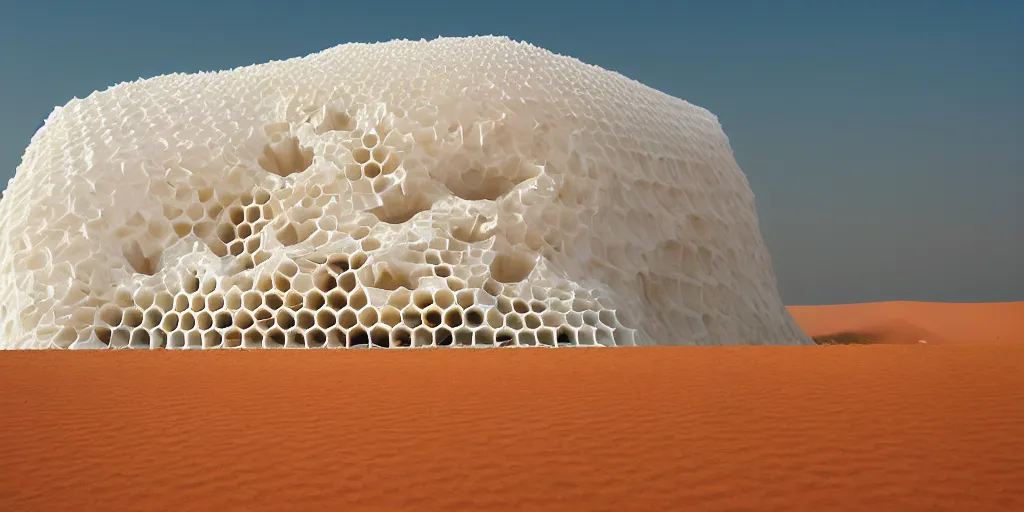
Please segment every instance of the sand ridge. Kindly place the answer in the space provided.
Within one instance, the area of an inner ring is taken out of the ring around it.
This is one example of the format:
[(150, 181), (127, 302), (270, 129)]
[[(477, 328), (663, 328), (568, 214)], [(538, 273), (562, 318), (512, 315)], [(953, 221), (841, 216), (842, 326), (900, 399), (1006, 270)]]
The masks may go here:
[(341, 351), (0, 353), (0, 460), (4, 460), (0, 510), (651, 510), (1024, 511), (1024, 446), (1019, 442), (1024, 416), (1024, 344), (882, 346), (468, 350), (399, 351)]
[(1024, 302), (986, 303), (952, 303), (908, 302), (904, 301), (816, 306), (788, 306), (789, 311), (800, 326), (808, 335), (813, 337), (844, 333), (864, 333), (879, 343), (890, 344), (916, 343), (921, 339), (930, 344), (963, 343), (1024, 342)]

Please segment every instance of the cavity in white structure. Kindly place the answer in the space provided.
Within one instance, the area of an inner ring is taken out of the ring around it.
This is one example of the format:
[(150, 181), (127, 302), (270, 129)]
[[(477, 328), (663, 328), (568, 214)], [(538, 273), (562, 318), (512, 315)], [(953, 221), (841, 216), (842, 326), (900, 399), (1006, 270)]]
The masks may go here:
[(7, 348), (116, 348), (518, 346), (726, 344), (810, 344), (782, 305), (749, 188), (715, 115), (614, 73), (507, 38), (481, 37), (344, 45), (305, 57), (213, 73), (177, 74), (118, 85), (60, 107), (34, 137), (0, 205), (0, 343)]

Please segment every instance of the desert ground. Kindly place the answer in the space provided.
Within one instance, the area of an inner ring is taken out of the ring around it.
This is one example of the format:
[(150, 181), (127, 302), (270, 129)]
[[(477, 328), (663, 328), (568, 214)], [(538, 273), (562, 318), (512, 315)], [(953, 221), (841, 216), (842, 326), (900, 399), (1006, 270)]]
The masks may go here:
[(0, 461), (0, 509), (15, 511), (100, 510), (610, 510), (1021, 511), (1024, 503), (1024, 304), (957, 304), (887, 303), (791, 308), (809, 335), (839, 344), (813, 347), (677, 347), (560, 350), (532, 349), (394, 351), (0, 352)]

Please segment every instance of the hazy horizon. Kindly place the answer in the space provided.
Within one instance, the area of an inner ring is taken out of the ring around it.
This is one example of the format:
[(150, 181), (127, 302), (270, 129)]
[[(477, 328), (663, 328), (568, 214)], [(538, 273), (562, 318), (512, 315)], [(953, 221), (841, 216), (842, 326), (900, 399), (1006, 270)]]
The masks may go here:
[(520, 40), (603, 67), (710, 110), (718, 116), (756, 196), (762, 232), (770, 250), (784, 302), (795, 305), (900, 300), (967, 302), (1024, 300), (1024, 54), (1024, 3), (939, 1), (849, 2), (839, 5), (781, 6), (742, 1), (743, 7), (684, 2), (590, 2), (585, 9), (554, 2), (522, 1), (501, 6), (459, 1), (460, 10), (401, 0), (386, 4), (287, 5), (231, 0), (211, 5), (193, 0), (155, 6), (119, 0), (86, 4), (68, 1), (0, 7), (0, 62), (6, 78), (0, 85), (0, 189), (12, 177), (30, 138), (53, 107), (121, 82), (176, 72), (211, 71), (307, 55), (343, 43), (493, 34)]

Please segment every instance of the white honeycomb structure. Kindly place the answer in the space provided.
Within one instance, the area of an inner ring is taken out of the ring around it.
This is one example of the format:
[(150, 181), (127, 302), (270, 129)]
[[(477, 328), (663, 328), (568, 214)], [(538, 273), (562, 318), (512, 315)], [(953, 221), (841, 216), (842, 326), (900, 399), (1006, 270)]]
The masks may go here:
[(121, 84), (57, 108), (32, 140), (0, 204), (0, 346), (7, 348), (203, 348), (809, 344), (780, 301), (768, 252), (759, 232), (753, 196), (715, 115), (612, 72), (503, 37), (476, 37), (343, 45), (305, 57), (212, 73), (176, 74)]

